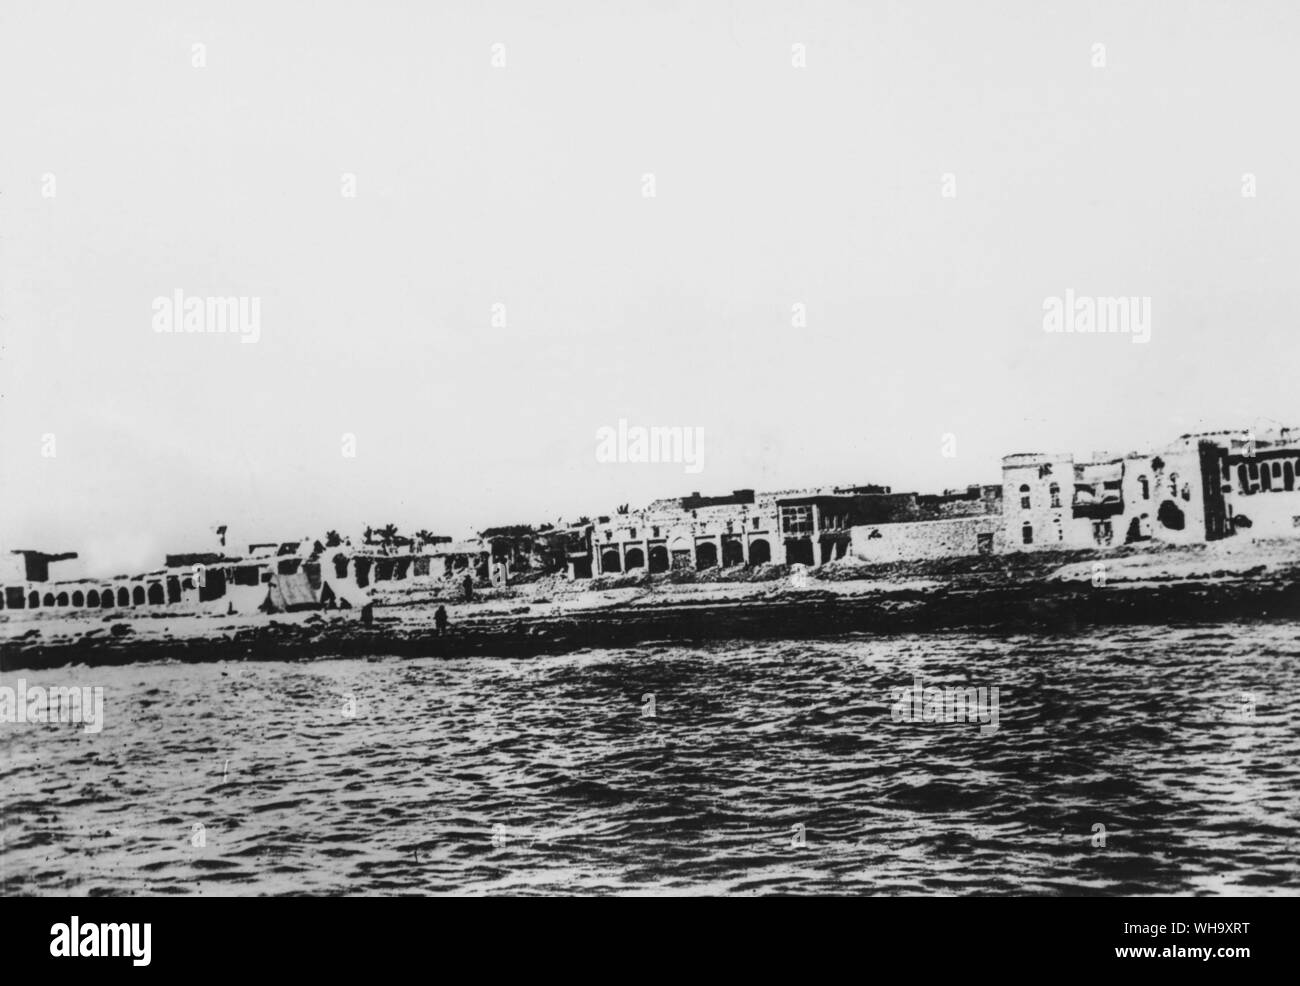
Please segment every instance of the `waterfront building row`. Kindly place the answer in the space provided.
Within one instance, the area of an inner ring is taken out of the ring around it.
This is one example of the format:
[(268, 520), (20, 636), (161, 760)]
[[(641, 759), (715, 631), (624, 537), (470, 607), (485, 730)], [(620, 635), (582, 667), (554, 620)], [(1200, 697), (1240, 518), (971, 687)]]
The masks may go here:
[(693, 493), (561, 528), (520, 526), (493, 528), (468, 541), (429, 537), (359, 545), (311, 540), (251, 544), (246, 555), (228, 555), (222, 531), (219, 550), (168, 555), (162, 569), (110, 578), (59, 578), (77, 554), (19, 550), (4, 556), (0, 573), (0, 611), (60, 610), (233, 612), (362, 606), (385, 584), (484, 581), (501, 587), (521, 573), (566, 573), (570, 579), (781, 565), (817, 566), (838, 562), (878, 563), (1058, 549), (1109, 548), (1146, 542), (1197, 544), (1232, 538), (1300, 537), (1300, 429), (1276, 427), (1188, 434), (1157, 450), (1075, 459), (1070, 454), (1016, 453), (1002, 459), (1002, 482), (933, 494), (897, 493), (885, 486), (869, 485), (760, 492), (748, 488), (715, 497)]

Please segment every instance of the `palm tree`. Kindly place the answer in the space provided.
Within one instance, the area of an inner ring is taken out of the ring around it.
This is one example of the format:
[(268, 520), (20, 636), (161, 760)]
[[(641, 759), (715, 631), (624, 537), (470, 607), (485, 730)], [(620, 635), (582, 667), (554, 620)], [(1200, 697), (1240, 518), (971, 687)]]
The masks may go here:
[(379, 531), (382, 540), (386, 543), (393, 541), (396, 537), (398, 533), (398, 526), (392, 523), (388, 523)]
[(341, 543), (341, 537), (336, 530), (329, 530), (326, 535), (326, 547), (338, 547)]

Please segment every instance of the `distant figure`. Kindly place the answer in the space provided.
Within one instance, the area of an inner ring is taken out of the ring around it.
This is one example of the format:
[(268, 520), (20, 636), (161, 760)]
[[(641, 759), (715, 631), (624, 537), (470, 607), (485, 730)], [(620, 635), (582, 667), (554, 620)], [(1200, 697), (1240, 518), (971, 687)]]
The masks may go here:
[(367, 602), (362, 608), (361, 614), (363, 624), (367, 627), (371, 627), (373, 623), (373, 603)]
[(448, 618), (444, 605), (439, 605), (435, 613), (435, 622), (438, 636), (442, 636), (446, 631), (448, 623)]
[(463, 586), (464, 600), (468, 602), (472, 601), (473, 595), (473, 579), (472, 575), (468, 574), (463, 579)]

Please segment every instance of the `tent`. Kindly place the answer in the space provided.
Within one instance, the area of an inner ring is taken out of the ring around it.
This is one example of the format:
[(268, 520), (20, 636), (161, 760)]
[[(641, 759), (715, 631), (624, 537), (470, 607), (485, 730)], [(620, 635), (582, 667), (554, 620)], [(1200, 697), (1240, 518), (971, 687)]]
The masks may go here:
[(325, 601), (313, 588), (307, 573), (301, 570), (290, 574), (274, 574), (268, 585), (268, 590), (266, 598), (259, 608), (264, 612), (278, 613), (320, 609)]

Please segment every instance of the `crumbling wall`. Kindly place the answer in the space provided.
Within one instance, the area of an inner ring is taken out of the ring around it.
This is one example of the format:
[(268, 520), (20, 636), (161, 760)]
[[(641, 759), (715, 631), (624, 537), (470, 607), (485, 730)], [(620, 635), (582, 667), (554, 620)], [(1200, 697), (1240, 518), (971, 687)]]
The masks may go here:
[(856, 558), (870, 562), (883, 562), (977, 555), (983, 552), (1001, 552), (1005, 548), (1001, 517), (994, 515), (983, 515), (965, 518), (919, 522), (855, 526), (852, 530), (851, 551)]
[[(1233, 513), (1237, 520), (1236, 533), (1240, 536), (1257, 538), (1264, 537), (1289, 537), (1300, 536), (1300, 491), (1275, 491), (1244, 496), (1238, 494), (1232, 498)], [(1245, 524), (1240, 519), (1245, 517)]]

